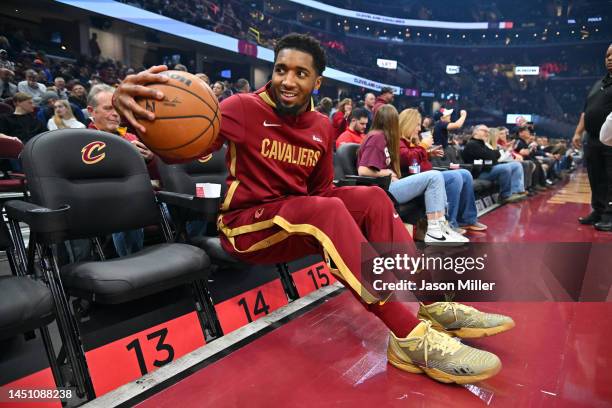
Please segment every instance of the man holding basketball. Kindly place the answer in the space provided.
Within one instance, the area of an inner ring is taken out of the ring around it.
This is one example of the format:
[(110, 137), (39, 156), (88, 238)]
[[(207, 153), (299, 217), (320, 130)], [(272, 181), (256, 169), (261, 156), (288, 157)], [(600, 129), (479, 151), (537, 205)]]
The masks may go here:
[[(371, 286), (361, 275), (361, 255), (366, 259), (372, 255), (368, 242), (393, 243), (412, 253), (412, 240), (384, 191), (373, 187), (333, 187), (333, 153), (334, 131), (328, 119), (314, 110), (311, 94), (321, 85), (326, 56), (318, 41), (306, 35), (290, 34), (280, 40), (275, 49), (275, 61), (271, 83), (254, 93), (234, 95), (221, 103), (221, 130), (212, 150), (227, 142), (228, 189), (218, 222), (223, 248), (233, 256), (251, 263), (273, 263), (321, 252), (338, 268), (331, 271), (367, 308), (381, 319), (391, 331), (388, 352), (389, 362), (402, 370), (414, 373), (425, 373), (442, 382), (469, 383), (491, 377), (499, 371), (501, 363), (494, 354), (472, 348), (454, 340), (444, 332), (451, 331), (460, 336), (470, 331), (470, 337), (495, 334), (514, 327), (513, 320), (505, 316), (486, 314), (461, 304), (441, 302), (420, 306), (418, 322), (405, 304), (378, 298)], [(134, 98), (164, 99), (161, 92), (147, 88), (147, 84), (166, 82), (165, 66), (156, 66), (135, 76), (128, 76), (115, 94), (114, 106), (140, 133), (145, 131), (138, 119), (154, 120), (154, 115), (138, 105)]]

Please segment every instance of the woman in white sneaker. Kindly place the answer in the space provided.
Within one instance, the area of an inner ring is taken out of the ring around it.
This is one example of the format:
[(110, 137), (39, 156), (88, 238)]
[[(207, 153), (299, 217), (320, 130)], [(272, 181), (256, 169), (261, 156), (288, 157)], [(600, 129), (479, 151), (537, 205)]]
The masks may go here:
[(59, 99), (54, 104), (54, 116), (49, 119), (47, 125), (48, 130), (53, 130), (69, 128), (85, 128), (85, 125), (75, 119), (72, 110), (68, 101)]
[(442, 174), (435, 170), (411, 175), (401, 179), (399, 147), (400, 143), (399, 118), (397, 110), (391, 105), (384, 105), (379, 109), (374, 117), (372, 127), (359, 151), (358, 164), (358, 173), (362, 176), (383, 177), (392, 176), (389, 191), (399, 203), (405, 203), (419, 196), (424, 194), (428, 225), (425, 242), (429, 244), (462, 243), (470, 242), (467, 238), (453, 231), (448, 224), (445, 218), (446, 201), (445, 184)]

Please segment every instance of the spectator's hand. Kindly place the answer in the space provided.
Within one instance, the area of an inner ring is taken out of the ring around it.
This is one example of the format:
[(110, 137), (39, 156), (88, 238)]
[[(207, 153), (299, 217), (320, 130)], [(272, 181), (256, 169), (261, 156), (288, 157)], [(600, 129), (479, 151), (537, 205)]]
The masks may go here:
[(441, 147), (434, 149), (429, 152), (431, 156), (437, 157), (442, 158), (440, 157), (444, 157), (444, 151)]
[(131, 142), (137, 149), (145, 161), (147, 162), (151, 161), (154, 157), (154, 153), (150, 150), (141, 142), (137, 140)]
[(461, 110), (460, 112), (460, 116), (465, 117), (467, 116), (467, 111), (465, 110)]
[(520, 161), (524, 161), (523, 157), (521, 155), (517, 155), (515, 158), (515, 160)]
[(575, 134), (572, 140), (572, 145), (578, 150), (582, 148), (582, 136), (579, 134)]
[(164, 83), (168, 81), (168, 77), (158, 74), (167, 70), (167, 66), (161, 65), (152, 67), (147, 70), (134, 75), (128, 75), (114, 93), (113, 100), (113, 104), (119, 114), (133, 127), (142, 133), (146, 132), (145, 128), (139, 123), (138, 119), (142, 119), (155, 120), (155, 115), (138, 105), (134, 98), (140, 97), (159, 100), (163, 100), (164, 96), (162, 92), (148, 88), (144, 85), (155, 83)]
[(527, 156), (530, 155), (530, 150), (526, 148), (519, 150), (519, 154), (523, 156)]

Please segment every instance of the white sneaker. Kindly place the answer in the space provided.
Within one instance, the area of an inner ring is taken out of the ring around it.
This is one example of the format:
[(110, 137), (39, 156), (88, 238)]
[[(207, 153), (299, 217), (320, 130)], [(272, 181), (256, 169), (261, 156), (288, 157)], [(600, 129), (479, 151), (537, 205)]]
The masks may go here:
[(433, 221), (429, 221), (427, 231), (425, 235), (424, 242), (431, 245), (459, 245), (470, 242), (468, 238), (463, 236), (452, 230), (445, 218), (441, 220)]

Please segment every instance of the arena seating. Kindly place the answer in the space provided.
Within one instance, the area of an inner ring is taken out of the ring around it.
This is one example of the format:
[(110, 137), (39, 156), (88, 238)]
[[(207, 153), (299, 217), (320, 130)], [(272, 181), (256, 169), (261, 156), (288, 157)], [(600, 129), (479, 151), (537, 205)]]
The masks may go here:
[(397, 211), (403, 221), (416, 226), (420, 219), (425, 219), (425, 214), (424, 197), (422, 196), (403, 204), (397, 203), (391, 194), (387, 191), (388, 185), (381, 185), (381, 180), (369, 177), (358, 176), (357, 167), (357, 153), (360, 145), (353, 143), (347, 143), (340, 146), (336, 153), (337, 167), (341, 170), (342, 174), (337, 174), (336, 179), (349, 178), (354, 178), (357, 185), (373, 185), (381, 187), (388, 193), (389, 198), (393, 201)]
[[(103, 132), (88, 130), (66, 129), (41, 134), (28, 143), (23, 153), (22, 158), (32, 197), (32, 203), (9, 201), (5, 206), (9, 218), (18, 229), (17, 221), (28, 223), (31, 232), (29, 246), (36, 249), (43, 262), (44, 273), (58, 306), (59, 323), (80, 389), (86, 392), (89, 399), (95, 397), (79, 338), (78, 313), (73, 314), (68, 305), (68, 297), (72, 296), (104, 304), (120, 304), (178, 286), (191, 284), (194, 289), (196, 308), (201, 315), (202, 330), (209, 339), (219, 337), (222, 333), (207, 286), (210, 261), (205, 252), (192, 246), (178, 243), (158, 244), (122, 258), (108, 260), (99, 252), (100, 260), (70, 264), (60, 268), (51, 247), (68, 239), (94, 238), (98, 236), (160, 223), (168, 242), (172, 238), (163, 212), (158, 207), (146, 168), (136, 149), (122, 139)], [(157, 201), (171, 200), (175, 205), (182, 197), (166, 193), (157, 195)]]
[[(164, 190), (169, 192), (192, 195), (195, 193), (196, 183), (212, 183), (221, 184), (223, 197), (226, 187), (227, 168), (224, 161), (227, 149), (224, 145), (221, 149), (201, 159), (182, 164), (169, 164), (160, 163), (159, 168), (162, 185)], [(185, 211), (170, 205), (169, 208), (178, 238), (185, 242), (195, 245), (203, 249), (212, 259), (213, 264), (219, 267), (229, 266), (235, 268), (240, 266), (242, 262), (232, 257), (223, 250), (215, 228), (212, 233), (206, 234), (207, 230), (200, 228), (201, 233), (193, 234), (187, 233), (187, 223), (202, 223), (202, 215), (196, 211)], [(289, 301), (297, 299), (299, 295), (286, 263), (278, 263), (276, 267), (286, 295)], [(293, 260), (287, 258), (287, 262)]]

